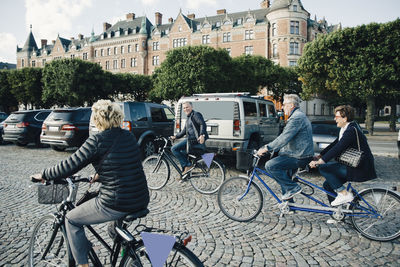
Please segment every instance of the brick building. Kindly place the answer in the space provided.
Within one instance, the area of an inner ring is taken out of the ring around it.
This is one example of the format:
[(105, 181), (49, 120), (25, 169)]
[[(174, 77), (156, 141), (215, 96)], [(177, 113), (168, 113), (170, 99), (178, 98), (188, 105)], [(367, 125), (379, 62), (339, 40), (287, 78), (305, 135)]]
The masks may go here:
[(167, 23), (162, 23), (162, 13), (156, 12), (154, 26), (147, 17), (136, 17), (134, 13), (127, 14), (126, 19), (115, 24), (103, 23), (103, 32), (96, 36), (93, 31), (90, 37), (85, 37), (80, 33), (77, 38), (66, 39), (59, 36), (49, 44), (46, 40), (41, 40), (39, 48), (31, 31), (23, 47), (17, 49), (17, 68), (28, 67), (42, 67), (48, 62), (62, 58), (78, 58), (97, 63), (106, 71), (143, 74), (149, 75), (157, 68), (166, 57), (166, 52), (177, 47), (192, 45), (206, 45), (216, 48), (226, 49), (232, 57), (248, 54), (261, 55), (283, 66), (294, 66), (301, 55), (305, 44), (315, 39), (318, 34), (326, 34), (342, 26), (339, 25), (329, 26), (325, 20), (312, 19), (299, 0), (266, 0), (261, 2), (260, 9), (233, 13), (228, 13), (225, 9), (217, 10), (217, 15), (200, 18), (196, 18), (195, 14), (184, 15), (180, 10), (175, 20), (169, 18)]

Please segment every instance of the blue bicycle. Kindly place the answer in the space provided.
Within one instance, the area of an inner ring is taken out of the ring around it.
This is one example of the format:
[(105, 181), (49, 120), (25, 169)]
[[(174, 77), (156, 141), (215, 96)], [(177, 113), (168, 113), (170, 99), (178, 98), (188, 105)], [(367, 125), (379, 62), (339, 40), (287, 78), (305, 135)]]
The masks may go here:
[(335, 207), (325, 204), (314, 196), (315, 190), (319, 190), (335, 198), (336, 194), (329, 192), (318, 186), (298, 176), (302, 171), (298, 171), (293, 177), (298, 183), (302, 184), (303, 189), (301, 195), (309, 199), (312, 204), (303, 204), (308, 201), (299, 201), (303, 203), (297, 203), (281, 200), (260, 176), (263, 174), (272, 179), (270, 175), (264, 170), (257, 167), (260, 157), (253, 153), (253, 158), (252, 171), (250, 171), (248, 176), (243, 176), (233, 177), (225, 181), (221, 186), (218, 192), (218, 204), (222, 212), (228, 217), (233, 220), (241, 222), (247, 222), (257, 217), (261, 211), (263, 205), (264, 197), (259, 185), (255, 181), (259, 181), (267, 190), (266, 197), (270, 194), (270, 200), (276, 199), (281, 215), (287, 214), (292, 211), (301, 211), (319, 213), (331, 215), (337, 221), (343, 220), (345, 216), (349, 216), (355, 229), (368, 239), (379, 241), (389, 241), (395, 239), (400, 236), (400, 196), (394, 191), (383, 188), (369, 188), (359, 192), (349, 183), (346, 189), (354, 194), (354, 200), (350, 203)]

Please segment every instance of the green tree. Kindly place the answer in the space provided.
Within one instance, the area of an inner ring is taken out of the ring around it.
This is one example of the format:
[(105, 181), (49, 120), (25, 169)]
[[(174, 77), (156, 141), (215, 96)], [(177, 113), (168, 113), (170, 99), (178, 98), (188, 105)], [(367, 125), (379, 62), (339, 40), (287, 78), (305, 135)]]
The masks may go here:
[(110, 75), (105, 74), (99, 65), (94, 63), (83, 61), (79, 59), (62, 59), (60, 60), (55, 60), (46, 65), (43, 72), (43, 81), (44, 87), (42, 99), (51, 103), (59, 105), (79, 106), (87, 104), (90, 105), (101, 98), (108, 98), (113, 94), (112, 83), (110, 79)]
[(15, 97), (11, 92), (11, 86), (8, 80), (8, 78), (10, 71), (8, 70), (0, 70), (0, 106), (2, 106), (4, 111), (7, 113), (11, 112), (12, 107), (16, 107), (18, 104), (18, 102)]
[(232, 65), (230, 57), (226, 50), (219, 49), (217, 50), (213, 48), (205, 46), (188, 46), (168, 51), (166, 59), (156, 71), (153, 76), (154, 89), (150, 94), (150, 98), (173, 100), (177, 100), (184, 95), (191, 95), (195, 93), (222, 92), (228, 92), (232, 91), (230, 73)]
[(303, 95), (309, 97), (316, 93), (325, 95), (332, 91), (336, 92), (341, 97), (352, 100), (356, 99), (367, 104), (366, 127), (372, 135), (375, 111), (375, 105), (377, 97), (390, 98), (399, 98), (399, 67), (400, 54), (398, 46), (400, 33), (399, 27), (400, 19), (393, 22), (384, 24), (373, 23), (353, 28), (347, 28), (319, 38), (313, 42), (306, 45), (303, 56), (299, 59), (299, 71), (303, 85)]
[(41, 99), (43, 88), (41, 80), (42, 76), (42, 69), (38, 68), (21, 68), (23, 69), (14, 70), (10, 71), (8, 77), (8, 81), (11, 86), (11, 92), (15, 97), (18, 102), (26, 105), (30, 103), (38, 107), (47, 107), (49, 106), (47, 102)]
[(144, 101), (148, 98), (148, 94), (152, 87), (152, 80), (151, 76), (135, 74), (123, 73), (119, 73), (114, 75), (113, 76), (113, 84), (114, 92), (117, 98), (121, 100), (130, 100), (132, 99), (138, 101)]

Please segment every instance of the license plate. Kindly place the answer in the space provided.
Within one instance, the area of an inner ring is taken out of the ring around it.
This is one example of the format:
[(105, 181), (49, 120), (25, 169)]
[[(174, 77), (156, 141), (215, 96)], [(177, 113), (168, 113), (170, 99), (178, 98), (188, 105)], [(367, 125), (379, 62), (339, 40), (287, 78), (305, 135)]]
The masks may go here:
[(5, 128), (10, 129), (14, 129), (15, 127), (15, 125), (7, 125), (7, 127)]
[(58, 127), (50, 126), (49, 129), (49, 131), (58, 131), (59, 128)]

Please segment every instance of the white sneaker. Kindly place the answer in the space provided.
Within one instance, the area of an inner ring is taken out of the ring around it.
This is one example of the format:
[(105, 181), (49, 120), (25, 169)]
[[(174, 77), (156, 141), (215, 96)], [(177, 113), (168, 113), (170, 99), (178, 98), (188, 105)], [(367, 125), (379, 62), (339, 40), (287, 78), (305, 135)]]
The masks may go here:
[(353, 194), (352, 193), (348, 193), (345, 195), (341, 193), (338, 193), (338, 194), (334, 201), (331, 202), (331, 206), (337, 206), (346, 203), (351, 202), (354, 198)]

